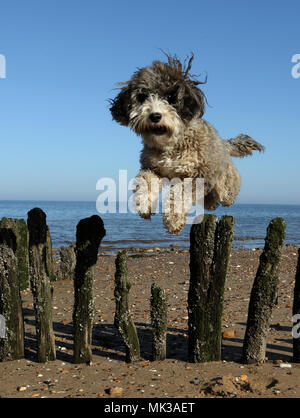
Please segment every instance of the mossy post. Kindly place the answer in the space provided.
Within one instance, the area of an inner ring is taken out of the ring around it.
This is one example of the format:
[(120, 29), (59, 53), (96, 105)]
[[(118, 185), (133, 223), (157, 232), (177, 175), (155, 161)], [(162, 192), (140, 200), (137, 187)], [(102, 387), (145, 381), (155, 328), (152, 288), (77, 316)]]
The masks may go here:
[(75, 268), (76, 264), (76, 254), (75, 249), (73, 245), (69, 245), (71, 246), (62, 246), (60, 249), (59, 253), (60, 257), (60, 261), (59, 270), (57, 274), (57, 278), (60, 280), (69, 279), (74, 279)]
[(282, 249), (284, 243), (286, 226), (285, 221), (281, 218), (275, 218), (270, 223), (267, 230), (264, 249), (260, 257), (259, 265), (251, 292), (248, 315), (247, 325), (244, 340), (242, 361), (247, 364), (256, 363), (261, 363), (265, 361), (266, 345), (266, 341), (269, 329), (271, 315), (276, 302), (278, 289), (280, 265)]
[(24, 219), (16, 219), (3, 217), (0, 221), (0, 228), (6, 228), (12, 230), (16, 237), (16, 250), (15, 254), (17, 258), (17, 266), (20, 290), (24, 290), (29, 288), (30, 284), (29, 271), (29, 263), (28, 250), (29, 238), (28, 229), (26, 223)]
[[(298, 250), (298, 259), (295, 280), (294, 292), (293, 309), (293, 316), (294, 322), (295, 322), (299, 324), (300, 318), (300, 247)], [(297, 330), (293, 331), (293, 362), (296, 363), (300, 363), (300, 339), (299, 326), (296, 326)]]
[(74, 363), (90, 363), (92, 359), (91, 342), (92, 344), (92, 330), (94, 313), (93, 285), (95, 273), (95, 266), (97, 262), (98, 254), (98, 250), (102, 239), (106, 233), (102, 220), (97, 214), (88, 218), (83, 219), (77, 224), (76, 241), (76, 262), (74, 278), (74, 282), (75, 298), (73, 312), (74, 352)]
[(46, 263), (47, 273), (51, 283), (53, 281), (55, 280), (54, 269), (53, 257), (52, 250), (52, 241), (50, 233), (49, 228), (47, 228), (46, 247)]
[(116, 304), (116, 309), (115, 313), (114, 324), (119, 331), (125, 344), (126, 350), (126, 363), (134, 362), (140, 360), (140, 349), (138, 335), (133, 321), (130, 314), (128, 299), (129, 291), (131, 287), (131, 284), (128, 278), (127, 258), (127, 254), (125, 250), (118, 252), (115, 262), (116, 266), (115, 279), (115, 288), (114, 293)]
[(29, 232), (29, 253), (30, 275), (31, 289), (33, 293), (36, 325), (38, 362), (44, 362), (51, 361), (56, 359), (55, 345), (52, 318), (51, 276), (51, 264), (49, 258), (52, 250), (49, 247), (50, 243), (49, 238), (50, 234), (49, 229), (46, 223), (46, 215), (40, 208), (34, 208), (28, 212), (28, 217), (27, 224)]
[(0, 228), (0, 314), (1, 318), (0, 331), (0, 362), (19, 359), (24, 357), (24, 324), (22, 310), (22, 305), (19, 286), (18, 267), (18, 262), (15, 255), (16, 249), (16, 237), (14, 233), (11, 229), (4, 228)]
[(188, 334), (189, 338), (188, 342), (189, 358), (189, 362), (200, 362), (217, 361), (221, 359), (222, 323), (223, 304), (225, 283), (232, 245), (234, 229), (234, 219), (230, 216), (223, 216), (219, 222), (215, 215), (204, 215), (202, 223), (193, 225), (190, 234), (190, 283), (188, 297)]
[(160, 360), (164, 360), (166, 357), (166, 345), (167, 323), (167, 319), (168, 303), (166, 291), (154, 283), (153, 283), (151, 287), (151, 296), (150, 305), (151, 303), (150, 312), (153, 338), (152, 343), (152, 357), (153, 361)]

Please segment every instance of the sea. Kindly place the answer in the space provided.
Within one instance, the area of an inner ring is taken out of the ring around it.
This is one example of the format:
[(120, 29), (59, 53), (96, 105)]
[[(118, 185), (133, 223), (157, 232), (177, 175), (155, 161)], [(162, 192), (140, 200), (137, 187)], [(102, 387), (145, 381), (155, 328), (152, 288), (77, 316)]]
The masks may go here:
[[(133, 213), (108, 213), (98, 214), (95, 202), (31, 201), (0, 201), (0, 218), (7, 217), (27, 220), (27, 212), (33, 208), (39, 207), (47, 214), (47, 222), (51, 234), (53, 247), (57, 248), (76, 242), (76, 226), (81, 219), (97, 214), (102, 218), (106, 231), (106, 235), (102, 242), (103, 249), (108, 253), (113, 253), (117, 250), (125, 248), (140, 248), (167, 247), (171, 246), (185, 248), (189, 247), (189, 236), (191, 225), (186, 225), (178, 236), (170, 234), (163, 226), (161, 214), (156, 214), (149, 220), (145, 220)], [(286, 222), (287, 227), (286, 234), (286, 244), (300, 246), (300, 205), (246, 204), (235, 204), (228, 208), (219, 207), (214, 213), (220, 218), (224, 215), (232, 215), (235, 219), (235, 230), (233, 248), (243, 248), (250, 249), (263, 247), (267, 227), (270, 221), (277, 217), (282, 217)]]

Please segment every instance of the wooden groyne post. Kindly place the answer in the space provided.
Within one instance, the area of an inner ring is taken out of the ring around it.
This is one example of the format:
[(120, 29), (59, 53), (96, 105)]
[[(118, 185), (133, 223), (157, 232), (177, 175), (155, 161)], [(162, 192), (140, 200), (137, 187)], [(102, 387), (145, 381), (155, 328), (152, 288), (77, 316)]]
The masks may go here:
[(22, 305), (19, 285), (18, 266), (18, 262), (15, 254), (17, 246), (16, 241), (16, 237), (14, 233), (11, 229), (4, 228), (0, 228), (0, 313), (1, 317), (0, 353), (0, 362), (10, 360), (16, 360), (24, 357), (24, 324), (22, 310)]
[(166, 291), (157, 285), (158, 284), (153, 283), (151, 287), (150, 314), (151, 320), (153, 341), (152, 342), (152, 357), (153, 361), (158, 360), (164, 360), (166, 357), (166, 345), (167, 323), (168, 300), (167, 296)]
[(74, 346), (74, 363), (90, 363), (92, 359), (91, 345), (92, 341), (92, 329), (94, 313), (93, 285), (98, 254), (98, 250), (102, 239), (106, 233), (102, 219), (97, 214), (88, 218), (83, 219), (77, 224), (76, 241), (76, 263), (74, 281), (75, 298), (73, 312)]
[[(293, 308), (292, 312), (294, 321), (299, 323), (300, 319), (300, 247), (298, 250), (298, 259), (295, 279), (294, 292)], [(297, 327), (298, 329), (294, 331), (293, 329), (293, 362), (296, 363), (300, 363), (300, 336), (299, 327)]]
[(188, 339), (189, 362), (201, 362), (216, 361), (221, 360), (222, 321), (224, 289), (227, 271), (232, 245), (234, 229), (234, 219), (230, 216), (223, 216), (218, 223), (216, 215), (204, 215), (204, 219), (200, 224), (196, 224), (192, 226), (190, 234), (190, 283), (188, 297)]
[(62, 246), (60, 249), (59, 253), (60, 257), (60, 261), (59, 270), (57, 274), (57, 279), (62, 280), (70, 278), (74, 280), (74, 276), (76, 263), (76, 254), (75, 249), (73, 245), (69, 245), (71, 246)]
[(251, 292), (248, 315), (247, 325), (244, 340), (242, 361), (247, 364), (256, 363), (260, 363), (265, 361), (266, 343), (272, 312), (276, 302), (278, 289), (281, 254), (285, 238), (285, 232), (286, 226), (285, 221), (281, 218), (275, 218), (270, 223), (267, 230), (264, 249), (260, 257), (259, 265)]
[(28, 251), (29, 237), (27, 225), (25, 219), (16, 219), (3, 217), (0, 221), (0, 228), (4, 228), (9, 229), (13, 232), (16, 238), (16, 248), (15, 255), (17, 258), (17, 266), (20, 290), (24, 290), (29, 288), (30, 284), (29, 271), (29, 260)]
[(53, 273), (52, 250), (49, 229), (46, 223), (46, 214), (39, 208), (34, 208), (28, 212), (28, 217), (27, 224), (29, 232), (29, 254), (30, 274), (31, 288), (33, 293), (36, 325), (38, 362), (44, 362), (50, 361), (56, 359), (55, 345), (52, 318), (51, 276)]
[(137, 332), (133, 321), (130, 314), (128, 297), (131, 284), (128, 278), (127, 255), (126, 250), (118, 252), (115, 262), (116, 266), (115, 279), (115, 288), (114, 293), (116, 304), (116, 309), (115, 313), (114, 324), (119, 331), (123, 339), (126, 350), (126, 363), (134, 362), (140, 360), (140, 347)]

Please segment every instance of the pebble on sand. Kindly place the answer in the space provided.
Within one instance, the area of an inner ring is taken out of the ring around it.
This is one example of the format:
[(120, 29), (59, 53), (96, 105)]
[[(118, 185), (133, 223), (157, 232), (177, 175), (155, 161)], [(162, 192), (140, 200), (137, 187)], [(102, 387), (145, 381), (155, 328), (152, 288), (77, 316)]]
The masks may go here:
[(224, 331), (222, 335), (223, 335), (223, 338), (231, 338), (235, 337), (235, 331), (231, 329)]
[(114, 396), (122, 395), (123, 393), (123, 388), (121, 387), (111, 387), (113, 388), (109, 388), (109, 395)]
[(282, 368), (290, 368), (293, 366), (291, 364), (287, 363), (283, 363), (279, 364), (279, 367)]

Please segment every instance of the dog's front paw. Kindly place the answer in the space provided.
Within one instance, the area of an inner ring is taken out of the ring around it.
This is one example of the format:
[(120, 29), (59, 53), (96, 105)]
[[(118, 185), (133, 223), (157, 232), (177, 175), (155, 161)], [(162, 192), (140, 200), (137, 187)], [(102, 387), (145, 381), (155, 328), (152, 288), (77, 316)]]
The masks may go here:
[(152, 216), (151, 212), (142, 212), (138, 211), (139, 216), (143, 218), (144, 219), (148, 220), (151, 219), (151, 214)]
[(142, 217), (144, 219), (150, 219), (152, 214), (151, 209), (151, 202), (148, 196), (148, 194), (140, 194), (136, 193), (134, 201), (135, 201), (135, 204), (136, 210), (140, 217)]
[[(148, 172), (148, 182), (147, 177), (141, 176), (137, 176), (135, 180), (136, 184), (135, 183), (134, 197), (135, 207), (137, 212), (142, 218), (146, 219), (150, 219), (151, 215), (155, 214), (159, 192), (159, 184), (152, 184), (152, 182), (149, 182), (151, 178)], [(152, 176), (152, 180), (157, 178)]]
[(184, 213), (173, 213), (171, 212), (163, 215), (163, 221), (164, 225), (171, 234), (178, 235), (180, 232), (184, 227), (186, 223), (186, 214)]

